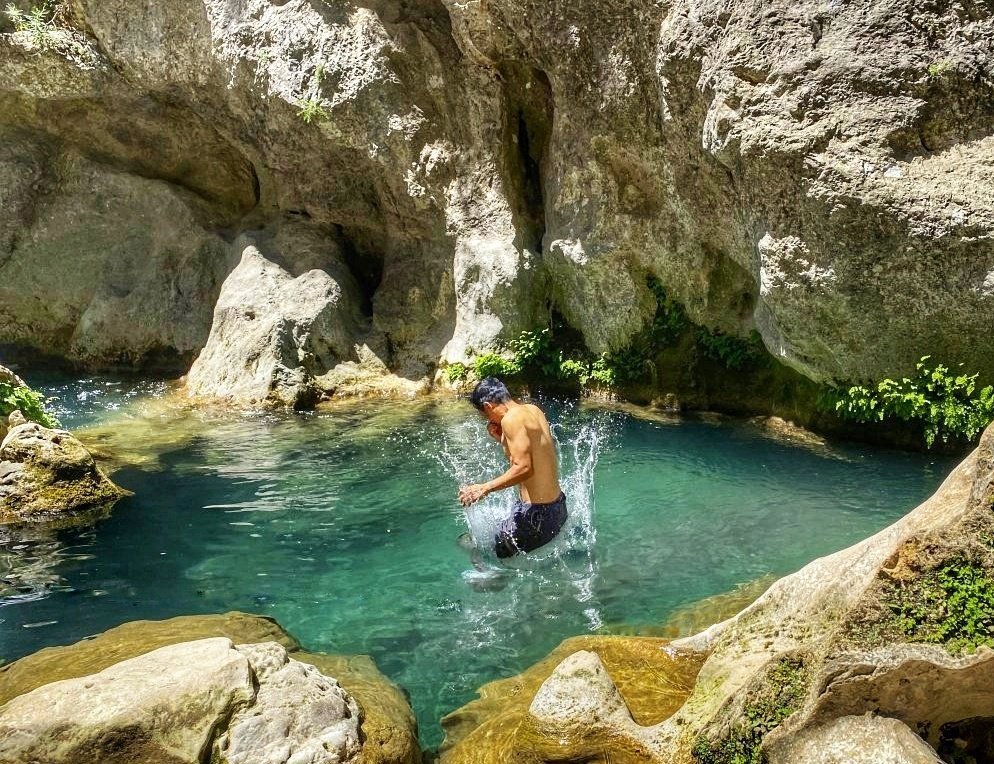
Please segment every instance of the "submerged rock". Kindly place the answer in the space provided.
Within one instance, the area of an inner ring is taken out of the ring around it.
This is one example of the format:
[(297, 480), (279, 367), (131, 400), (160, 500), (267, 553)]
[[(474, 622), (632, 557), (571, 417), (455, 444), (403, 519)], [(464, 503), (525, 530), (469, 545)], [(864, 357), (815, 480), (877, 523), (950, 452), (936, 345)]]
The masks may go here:
[[(357, 764), (418, 764), (421, 760), (413, 714), (401, 691), (380, 674), (368, 656), (349, 657), (307, 653), (272, 619), (240, 613), (181, 617), (162, 621), (139, 621), (125, 624), (71, 646), (47, 648), (0, 668), (0, 705), (0, 726), (11, 708), (22, 708), (35, 691), (54, 692), (67, 681), (85, 683), (107, 671), (130, 674), (134, 665), (158, 664), (164, 687), (176, 668), (178, 677), (187, 677), (186, 664), (203, 667), (200, 657), (186, 662), (184, 655), (200, 656), (204, 650), (190, 646), (210, 644), (211, 661), (244, 669), (245, 685), (228, 671), (224, 682), (206, 682), (213, 674), (203, 674), (203, 685), (189, 676), (189, 689), (195, 699), (214, 686), (209, 714), (226, 703), (230, 715), (222, 717), (218, 727), (201, 739), (199, 723), (176, 733), (179, 740), (202, 740), (209, 747), (217, 741), (217, 752), (233, 764), (292, 760), (291, 753), (303, 755), (302, 761)], [(167, 761), (194, 763), (203, 760), (204, 748), (190, 758), (178, 755)], [(146, 741), (162, 740), (164, 732), (158, 725)], [(120, 760), (130, 762), (159, 760), (138, 757)], [(92, 759), (66, 759), (79, 764)], [(320, 758), (331, 752), (340, 758)], [(164, 719), (182, 720), (179, 714)], [(253, 690), (253, 676), (260, 686)]]
[(440, 752), (441, 764), (515, 764), (548, 761), (601, 761), (595, 757), (604, 750), (613, 762), (636, 764), (645, 760), (647, 739), (642, 730), (663, 720), (679, 708), (691, 690), (703, 656), (691, 653), (675, 653), (668, 649), (669, 640), (643, 637), (581, 636), (565, 640), (549, 656), (516, 677), (492, 682), (479, 689), (480, 697), (442, 719), (446, 737)]
[(47, 428), (35, 423), (22, 423), (12, 428), (0, 444), (0, 522), (28, 521), (33, 522), (72, 521), (106, 511), (127, 492), (115, 485), (103, 474), (86, 448), (68, 432)]

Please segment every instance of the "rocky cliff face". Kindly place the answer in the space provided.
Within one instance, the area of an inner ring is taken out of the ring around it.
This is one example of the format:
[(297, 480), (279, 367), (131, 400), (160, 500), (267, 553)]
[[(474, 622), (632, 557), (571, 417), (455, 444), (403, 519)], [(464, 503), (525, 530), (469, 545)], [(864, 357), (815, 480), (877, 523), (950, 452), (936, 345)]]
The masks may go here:
[(877, 377), (906, 371), (925, 352), (994, 375), (984, 340), (994, 314), (994, 10), (979, 2), (775, 3), (685, 0), (661, 4), (619, 0), (567, 5), (515, 0), (342, 3), (335, 0), (163, 0), (137, 8), (121, 0), (66, 0), (40, 32), (5, 30), (0, 46), (0, 343), (22, 344), (88, 364), (168, 365), (185, 370), (207, 342), (221, 285), (239, 263), (238, 233), (269, 237), (301, 228), (348, 271), (343, 321), (320, 346), (348, 337), (405, 377), (423, 377), (440, 359), (455, 360), (561, 313), (596, 352), (623, 347), (655, 309), (646, 278), (655, 275), (699, 323), (736, 334), (758, 329), (768, 350), (814, 379)]

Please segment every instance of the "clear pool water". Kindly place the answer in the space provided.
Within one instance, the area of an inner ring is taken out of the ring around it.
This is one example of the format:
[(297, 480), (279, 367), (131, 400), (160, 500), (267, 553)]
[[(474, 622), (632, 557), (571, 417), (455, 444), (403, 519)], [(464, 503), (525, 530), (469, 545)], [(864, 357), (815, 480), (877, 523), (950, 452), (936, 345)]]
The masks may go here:
[[(517, 672), (539, 659), (567, 635), (655, 626), (676, 608), (769, 574), (784, 574), (885, 527), (932, 492), (954, 463), (929, 456), (842, 446), (804, 449), (771, 439), (747, 424), (652, 420), (613, 410), (544, 400), (559, 436), (566, 475), (575, 487), (584, 485), (583, 469), (592, 470), (592, 496), (571, 496), (579, 522), (570, 549), (497, 577), (476, 575), (457, 539), (468, 527), (456, 497), (458, 480), (495, 475), (502, 457), (473, 410), (464, 402), (356, 403), (305, 416), (187, 415), (154, 404), (164, 386), (85, 379), (48, 384), (67, 427), (110, 426), (89, 441), (126, 455), (132, 464), (116, 472), (115, 480), (136, 493), (95, 527), (57, 531), (0, 529), (0, 655), (8, 661), (51, 644), (68, 643), (129, 620), (238, 609), (274, 616), (310, 650), (371, 654), (385, 673), (409, 691), (427, 747), (441, 742), (438, 718), (469, 700), (482, 683)], [(499, 496), (473, 518), (477, 532), (501, 512)]]

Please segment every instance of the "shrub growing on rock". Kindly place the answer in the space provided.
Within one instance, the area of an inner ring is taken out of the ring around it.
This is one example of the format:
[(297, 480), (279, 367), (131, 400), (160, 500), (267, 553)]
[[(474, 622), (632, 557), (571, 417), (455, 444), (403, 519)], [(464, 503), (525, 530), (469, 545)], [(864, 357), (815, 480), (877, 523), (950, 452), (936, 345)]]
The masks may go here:
[(6, 419), (13, 410), (20, 410), (26, 419), (50, 428), (55, 428), (59, 426), (58, 420), (48, 413), (45, 408), (46, 400), (42, 394), (26, 386), (16, 386), (6, 382), (0, 382), (0, 418)]
[(834, 410), (841, 418), (864, 423), (897, 420), (916, 423), (922, 425), (924, 441), (930, 449), (939, 438), (944, 442), (955, 440), (973, 441), (994, 418), (994, 387), (989, 386), (977, 391), (978, 374), (953, 373), (950, 368), (938, 363), (932, 368), (928, 363), (930, 356), (923, 356), (916, 366), (916, 375), (899, 380), (885, 379), (873, 385), (853, 385), (829, 392), (823, 405)]

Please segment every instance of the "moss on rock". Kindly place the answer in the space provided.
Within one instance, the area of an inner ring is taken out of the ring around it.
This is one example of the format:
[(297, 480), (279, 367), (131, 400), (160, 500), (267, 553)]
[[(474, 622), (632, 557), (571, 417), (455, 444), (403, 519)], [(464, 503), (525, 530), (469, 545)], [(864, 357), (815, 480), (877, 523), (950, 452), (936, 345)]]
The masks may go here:
[(703, 736), (697, 739), (692, 752), (695, 760), (703, 764), (759, 764), (764, 761), (761, 745), (766, 735), (782, 723), (803, 705), (811, 675), (800, 658), (786, 656), (775, 663), (745, 703), (738, 721), (725, 736), (715, 739)]

